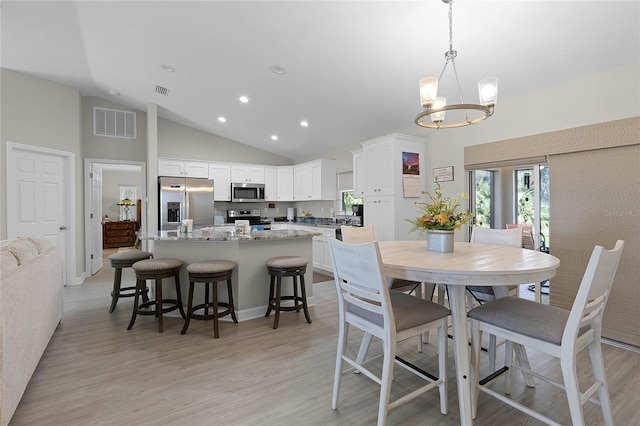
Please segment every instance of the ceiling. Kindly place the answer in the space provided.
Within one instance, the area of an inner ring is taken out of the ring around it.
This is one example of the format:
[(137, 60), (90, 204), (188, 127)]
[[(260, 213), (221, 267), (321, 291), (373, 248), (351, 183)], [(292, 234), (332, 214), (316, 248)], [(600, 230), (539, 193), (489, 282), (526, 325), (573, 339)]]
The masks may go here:
[[(433, 138), (436, 131), (417, 127), (412, 121), (419, 111), (418, 80), (423, 76), (440, 74), (448, 44), (448, 6), (439, 0), (417, 1), (53, 1), (1, 1), (1, 66), (79, 88), (82, 96), (96, 96), (146, 112), (149, 101), (158, 104), (159, 116), (293, 159), (319, 153), (394, 132)], [(453, 6), (453, 46), (458, 52), (456, 63), (465, 102), (477, 102), (476, 82), (485, 76), (499, 77), (498, 115), (501, 101), (536, 89), (638, 60), (640, 56), (640, 1), (466, 1), (460, 0)], [(440, 92), (457, 96), (451, 75), (442, 81)], [(169, 90), (167, 96), (156, 93), (156, 84)], [(285, 68), (285, 75), (271, 72), (273, 65)], [(251, 98), (247, 105), (237, 101), (241, 94)], [(170, 65), (176, 72), (165, 72), (160, 65)], [(305, 129), (298, 124), (302, 119), (310, 123)], [(218, 121), (219, 115), (227, 118), (226, 124)]]

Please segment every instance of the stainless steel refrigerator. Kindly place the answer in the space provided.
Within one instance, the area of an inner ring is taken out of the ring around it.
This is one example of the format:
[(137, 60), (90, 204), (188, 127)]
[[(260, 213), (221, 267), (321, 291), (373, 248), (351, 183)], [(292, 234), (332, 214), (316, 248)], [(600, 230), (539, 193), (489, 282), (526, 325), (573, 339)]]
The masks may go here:
[(164, 231), (170, 230), (175, 231), (183, 219), (193, 219), (193, 228), (211, 226), (214, 222), (214, 181), (210, 179), (170, 177), (158, 177), (159, 199), (159, 211), (158, 216), (159, 230)]

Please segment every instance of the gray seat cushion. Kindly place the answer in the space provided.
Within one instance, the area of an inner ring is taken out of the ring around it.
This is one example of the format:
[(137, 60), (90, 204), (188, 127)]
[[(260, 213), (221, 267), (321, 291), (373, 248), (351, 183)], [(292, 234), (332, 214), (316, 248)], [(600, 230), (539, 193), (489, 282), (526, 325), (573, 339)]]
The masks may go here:
[(131, 263), (131, 265), (139, 260), (143, 260), (148, 259), (152, 257), (151, 253), (145, 251), (133, 250), (126, 250), (128, 251), (119, 252), (112, 254), (108, 257), (112, 265), (116, 264), (120, 265), (121, 264)]
[(569, 316), (570, 311), (524, 299), (512, 297), (505, 297), (484, 304), (471, 310), (467, 315), (471, 318), (521, 334), (551, 343), (560, 345), (565, 326)]
[[(443, 318), (449, 315), (451, 311), (443, 306), (414, 296), (399, 292), (390, 292), (392, 307), (396, 325), (396, 330), (398, 332)], [(361, 308), (350, 304), (348, 308), (349, 311), (378, 325), (383, 327), (383, 317)]]
[(210, 261), (205, 261), (193, 263), (189, 264), (186, 268), (188, 272), (197, 274), (218, 273), (223, 272), (230, 271), (237, 265), (234, 262), (225, 260), (208, 260)]
[(142, 260), (137, 262), (132, 265), (132, 268), (137, 272), (156, 272), (173, 269), (181, 267), (183, 262), (179, 259), (167, 258), (160, 258), (158, 259), (152, 259)]
[(292, 268), (306, 266), (309, 260), (303, 257), (291, 256), (279, 256), (268, 259), (265, 263), (267, 267), (274, 268)]

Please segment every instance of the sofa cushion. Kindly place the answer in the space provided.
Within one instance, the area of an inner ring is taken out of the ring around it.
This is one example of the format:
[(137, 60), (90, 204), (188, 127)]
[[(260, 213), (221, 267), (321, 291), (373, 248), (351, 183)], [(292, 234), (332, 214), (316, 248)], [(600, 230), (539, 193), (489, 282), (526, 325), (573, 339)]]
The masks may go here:
[(34, 258), (38, 255), (38, 250), (36, 246), (30, 239), (25, 238), (21, 238), (16, 241), (10, 244), (7, 248), (15, 257), (20, 265)]
[(18, 268), (18, 261), (12, 252), (5, 248), (1, 248), (0, 251), (0, 272), (4, 275), (8, 274), (14, 270)]
[(47, 251), (53, 247), (53, 245), (48, 239), (39, 237), (28, 237), (29, 240), (36, 246), (38, 253), (42, 253)]

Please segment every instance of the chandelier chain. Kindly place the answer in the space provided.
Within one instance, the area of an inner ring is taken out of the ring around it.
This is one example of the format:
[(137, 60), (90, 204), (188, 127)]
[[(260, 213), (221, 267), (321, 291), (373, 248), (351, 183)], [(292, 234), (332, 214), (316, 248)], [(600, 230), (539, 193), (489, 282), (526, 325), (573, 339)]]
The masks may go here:
[(453, 0), (449, 1), (449, 11), (448, 15), (449, 21), (449, 51), (453, 51), (453, 36), (452, 15), (452, 6)]

